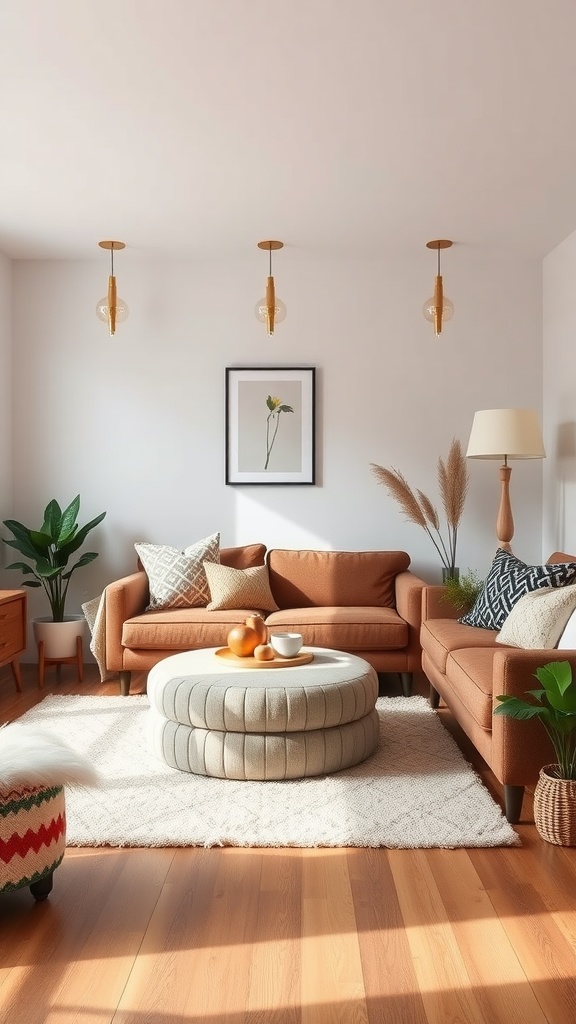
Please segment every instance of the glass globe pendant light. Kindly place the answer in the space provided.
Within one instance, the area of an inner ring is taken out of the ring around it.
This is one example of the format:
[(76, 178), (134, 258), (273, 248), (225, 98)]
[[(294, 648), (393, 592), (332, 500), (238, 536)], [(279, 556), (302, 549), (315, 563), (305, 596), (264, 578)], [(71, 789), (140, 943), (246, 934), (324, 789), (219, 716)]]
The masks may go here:
[(111, 269), (109, 278), (107, 295), (99, 300), (96, 307), (96, 313), (99, 319), (108, 325), (110, 336), (115, 335), (116, 324), (125, 321), (128, 316), (128, 306), (117, 294), (116, 279), (114, 275), (114, 252), (125, 248), (125, 242), (114, 240), (103, 240), (98, 243), (101, 248), (110, 250), (111, 256)]
[(428, 248), (437, 250), (437, 275), (435, 281), (434, 295), (424, 303), (423, 312), (425, 319), (433, 323), (437, 338), (441, 334), (443, 323), (451, 319), (454, 311), (453, 303), (444, 295), (442, 279), (440, 268), (440, 251), (453, 245), (452, 240), (438, 239), (425, 243)]
[(267, 279), (265, 296), (256, 303), (255, 310), (256, 318), (266, 325), (268, 337), (273, 337), (276, 323), (282, 322), (286, 316), (286, 305), (276, 296), (274, 280), (272, 273), (272, 250), (277, 250), (282, 248), (284, 244), (282, 241), (267, 240), (257, 243), (259, 248), (269, 251), (269, 274)]

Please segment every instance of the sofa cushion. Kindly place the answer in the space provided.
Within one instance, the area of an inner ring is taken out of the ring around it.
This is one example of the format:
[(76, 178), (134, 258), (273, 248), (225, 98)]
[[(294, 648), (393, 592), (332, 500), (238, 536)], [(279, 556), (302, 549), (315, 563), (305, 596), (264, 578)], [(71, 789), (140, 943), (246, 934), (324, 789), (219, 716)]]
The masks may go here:
[(206, 561), (204, 565), (210, 591), (211, 599), (207, 606), (207, 610), (232, 609), (243, 608), (247, 606), (260, 611), (272, 611), (278, 608), (270, 590), (267, 565), (255, 566), (242, 570)]
[(142, 542), (134, 545), (149, 580), (149, 609), (157, 609), (205, 606), (211, 598), (203, 565), (204, 561), (219, 561), (219, 533), (216, 533), (182, 550), (164, 545), (155, 545)]
[(546, 587), (557, 587), (576, 582), (576, 562), (547, 564), (534, 566), (528, 565), (509, 552), (502, 549), (498, 549), (482, 590), (470, 612), (460, 618), (459, 622), (467, 625), (496, 630), (501, 629), (507, 616), (516, 603), (527, 593)]
[(576, 606), (576, 584), (556, 588), (549, 587), (526, 594), (516, 603), (507, 617), (496, 639), (498, 643), (502, 643), (526, 649), (551, 649), (556, 647), (566, 624)]
[(407, 623), (392, 608), (358, 606), (345, 608), (333, 606), (319, 608), (311, 607), (285, 609), (273, 613), (265, 618), (271, 634), (276, 631), (301, 632), (305, 645), (330, 648), (352, 652), (396, 650), (405, 648), (408, 644), (409, 632)]
[(209, 611), (205, 608), (179, 608), (170, 610), (149, 611), (129, 619), (123, 623), (121, 641), (123, 647), (133, 650), (164, 651), (181, 651), (211, 647), (226, 646), (229, 630), (255, 611), (250, 608), (242, 609)]
[(241, 570), (265, 564), (266, 545), (261, 543), (253, 543), (255, 544), (220, 548), (220, 564)]
[(451, 652), (447, 660), (446, 669), (446, 676), (454, 691), (458, 693), (469, 712), (480, 727), (488, 732), (492, 731), (493, 697), (493, 663), (495, 647), (461, 649)]
[(395, 576), (409, 568), (411, 557), (404, 551), (333, 551), (273, 549), (268, 552), (271, 589), (279, 608), (371, 606), (395, 607)]
[(455, 619), (445, 619), (427, 619), (422, 624), (420, 634), (421, 646), (439, 671), (444, 674), (446, 671), (447, 659), (450, 653), (459, 649), (478, 648), (495, 648), (496, 631), (463, 625)]

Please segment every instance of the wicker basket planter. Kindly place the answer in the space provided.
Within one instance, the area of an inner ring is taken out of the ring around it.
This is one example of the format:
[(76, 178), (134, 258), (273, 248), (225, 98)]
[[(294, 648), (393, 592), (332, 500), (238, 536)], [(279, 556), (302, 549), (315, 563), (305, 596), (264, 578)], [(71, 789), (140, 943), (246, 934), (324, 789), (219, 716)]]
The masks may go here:
[(560, 779), (551, 774), (558, 769), (556, 765), (546, 765), (540, 771), (534, 794), (534, 816), (536, 828), (543, 839), (553, 844), (565, 846), (576, 846), (576, 780)]

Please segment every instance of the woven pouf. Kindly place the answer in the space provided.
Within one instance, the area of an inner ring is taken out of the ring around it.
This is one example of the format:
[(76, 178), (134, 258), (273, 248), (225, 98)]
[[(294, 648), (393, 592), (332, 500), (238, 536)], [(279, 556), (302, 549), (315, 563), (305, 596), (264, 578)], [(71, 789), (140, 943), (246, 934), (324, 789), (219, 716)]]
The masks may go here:
[(243, 669), (221, 661), (213, 648), (174, 655), (155, 665), (149, 673), (147, 689), (150, 702), (149, 733), (154, 754), (173, 768), (213, 777), (261, 781), (309, 777), (339, 771), (362, 761), (375, 751), (379, 736), (379, 719), (375, 707), (379, 684), (375, 670), (361, 658), (338, 651), (310, 648), (314, 656), (311, 664), (278, 668)]
[(0, 893), (12, 891), (27, 886), (37, 900), (44, 900), (51, 891), (53, 873), (63, 859), (66, 843), (65, 794), (63, 786), (19, 787), (9, 791), (3, 790), (0, 794)]

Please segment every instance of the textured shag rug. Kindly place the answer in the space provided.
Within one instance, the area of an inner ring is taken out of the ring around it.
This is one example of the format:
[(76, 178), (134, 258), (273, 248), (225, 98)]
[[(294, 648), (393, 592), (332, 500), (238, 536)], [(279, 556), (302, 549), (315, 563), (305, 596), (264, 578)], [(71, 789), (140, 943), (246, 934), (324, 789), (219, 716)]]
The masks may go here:
[(420, 696), (378, 699), (381, 735), (378, 751), (360, 765), (329, 776), (293, 781), (240, 782), (200, 777), (169, 768), (150, 752), (147, 736), (148, 698), (140, 694), (127, 697), (49, 696), (17, 721), (41, 725), (85, 755), (101, 775), (101, 788), (75, 788), (66, 791), (68, 846), (246, 846), (442, 848), (518, 845), (521, 840), (427, 702)]

